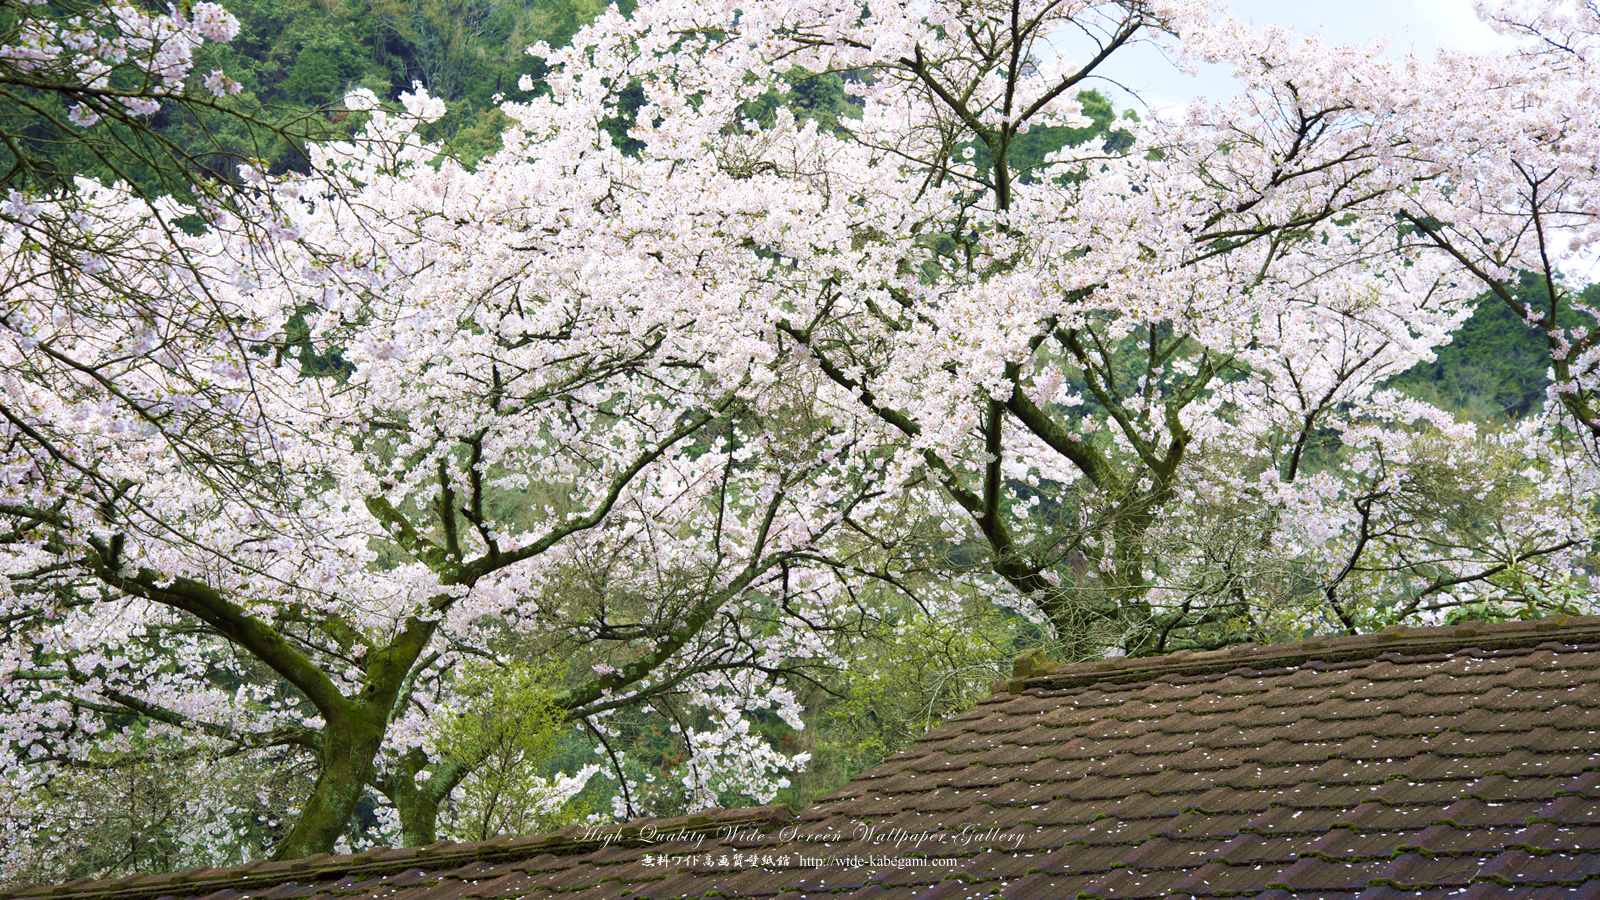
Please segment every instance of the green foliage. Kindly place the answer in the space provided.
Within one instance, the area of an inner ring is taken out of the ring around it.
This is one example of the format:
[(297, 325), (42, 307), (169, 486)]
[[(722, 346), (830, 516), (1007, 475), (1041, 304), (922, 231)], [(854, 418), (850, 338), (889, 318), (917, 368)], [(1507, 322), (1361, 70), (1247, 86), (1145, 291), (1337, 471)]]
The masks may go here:
[(1132, 145), (1132, 137), (1127, 131), (1113, 127), (1118, 117), (1109, 100), (1095, 90), (1085, 90), (1076, 95), (1084, 116), (1090, 119), (1090, 124), (1076, 128), (1046, 126), (1033, 128), (1013, 140), (1008, 153), (1010, 167), (1025, 183), (1036, 177), (1034, 170), (1043, 165), (1046, 156), (1067, 147), (1093, 146), (1098, 141), (1100, 151), (1108, 155), (1121, 155)]
[(501, 134), (511, 120), (497, 108), (486, 108), (478, 111), (470, 117), (463, 116), (458, 119), (461, 123), (445, 141), (443, 147), (445, 154), (468, 167), (475, 166), (480, 160), (501, 148)]
[(628, 131), (634, 121), (638, 111), (644, 105), (645, 96), (642, 86), (637, 81), (627, 86), (617, 95), (616, 114), (604, 120), (600, 125), (610, 136), (613, 144), (625, 154), (634, 155), (643, 149), (643, 143), (628, 135)]
[(814, 121), (822, 131), (839, 130), (842, 120), (860, 117), (860, 107), (844, 92), (844, 76), (837, 72), (813, 73), (797, 67), (782, 75), (786, 87), (781, 91), (769, 91), (744, 107), (744, 116), (765, 126), (769, 126), (774, 122), (777, 109), (788, 108), (800, 121)]
[(516, 665), (464, 664), (456, 671), (454, 689), (460, 706), (440, 717), (435, 739), (441, 762), (471, 768), (471, 773), (461, 783), (440, 820), (442, 836), (461, 841), (483, 840), (498, 834), (518, 834), (548, 831), (581, 819), (587, 812), (583, 805), (552, 798), (549, 782), (541, 776), (571, 729), (562, 710), (554, 702), (558, 674), (553, 666), (534, 664)]
[(233, 755), (220, 747), (207, 753), (156, 728), (138, 723), (121, 732), (103, 732), (97, 749), (73, 766), (59, 770), (43, 783), (29, 786), (0, 785), (0, 797), (13, 812), (31, 810), (42, 826), (31, 832), (37, 842), (33, 866), (18, 873), (20, 879), (46, 883), (84, 877), (103, 877), (204, 866), (236, 865), (264, 856), (279, 839), (284, 815), (304, 802), (314, 776), (302, 757), (281, 747)]
[[(1388, 385), (1477, 422), (1520, 417), (1542, 405), (1549, 382), (1550, 355), (1546, 339), (1539, 329), (1522, 320), (1509, 306), (1491, 293), (1479, 299), (1477, 308), (1450, 344), (1439, 349), (1433, 362), (1421, 363), (1390, 381)], [(1549, 308), (1549, 294), (1543, 282), (1530, 273), (1522, 273), (1517, 299), (1542, 313)], [(1600, 285), (1591, 285), (1582, 294), (1588, 305), (1600, 300)], [(1562, 310), (1558, 320), (1564, 327), (1579, 324), (1569, 310)]]
[(328, 27), (308, 29), (287, 76), (278, 88), (284, 100), (296, 106), (314, 107), (333, 102), (345, 86), (367, 73), (361, 46), (349, 35)]
[(899, 621), (886, 621), (879, 631), (854, 644), (848, 668), (812, 699), (808, 730), (780, 737), (779, 743), (787, 749), (806, 749), (812, 753), (812, 768), (776, 799), (802, 807), (837, 787), (990, 694), (994, 681), (1009, 676), (1010, 661), (1016, 652), (1017, 619), (976, 598), (963, 615), (944, 617), (913, 608), (899, 610)]
[[(469, 165), (497, 148), (503, 117), (497, 110), (497, 94), (515, 94), (521, 74), (543, 75), (542, 65), (524, 50), (539, 40), (559, 48), (607, 6), (602, 0), (227, 0), (223, 5), (240, 20), (241, 32), (230, 44), (204, 44), (197, 52), (196, 80), (219, 68), (242, 85), (243, 93), (200, 104), (167, 103), (151, 120), (105, 121), (91, 130), (72, 125), (60, 97), (16, 85), (0, 85), (0, 131), (24, 151), (21, 158), (0, 142), (0, 188), (34, 189), (67, 186), (77, 175), (134, 184), (152, 195), (185, 191), (194, 180), (233, 179), (240, 161), (265, 160), (270, 171), (304, 170), (306, 142), (339, 139), (360, 123), (343, 110), (341, 100), (348, 91), (363, 86), (392, 101), (418, 81), (449, 104), (450, 113), (428, 134)], [(0, 10), (0, 32), (7, 25)]]
[[(1134, 139), (1127, 131), (1115, 127), (1117, 116), (1111, 102), (1097, 91), (1085, 89), (1076, 98), (1090, 123), (1081, 127), (1037, 126), (1013, 138), (1006, 152), (1007, 165), (1014, 177), (1025, 183), (1033, 181), (1048, 155), (1069, 147), (1090, 147), (1109, 156), (1124, 154)], [(993, 165), (989, 148), (980, 142), (972, 144), (975, 163), (986, 178)], [(1131, 120), (1134, 114), (1128, 111), (1127, 115)]]

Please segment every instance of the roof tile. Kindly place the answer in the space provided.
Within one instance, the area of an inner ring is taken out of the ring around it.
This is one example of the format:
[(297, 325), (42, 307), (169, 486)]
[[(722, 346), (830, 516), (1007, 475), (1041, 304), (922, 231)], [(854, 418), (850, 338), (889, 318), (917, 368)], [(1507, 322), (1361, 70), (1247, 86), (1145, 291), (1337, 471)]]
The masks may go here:
[(1510, 844), (1516, 842), (1526, 829), (1517, 825), (1497, 828), (1463, 827), (1455, 823), (1443, 822), (1428, 827), (1400, 841), (1399, 848), (1408, 852), (1415, 851), (1427, 856), (1454, 856), (1480, 858), (1492, 857)]
[(1407, 831), (1363, 831), (1352, 828), (1335, 828), (1310, 840), (1302, 841), (1298, 855), (1323, 859), (1329, 861), (1345, 862), (1389, 858), (1413, 845), (1423, 845), (1419, 838), (1427, 829)]
[(1386, 862), (1380, 860), (1334, 861), (1313, 857), (1303, 857), (1266, 880), (1267, 884), (1281, 884), (1294, 893), (1317, 893), (1331, 891), (1359, 891), (1369, 887)]
[(1276, 884), (1294, 884), (1285, 880), (1284, 874), (1300, 863), (1294, 863), (1287, 866), (1273, 863), (1256, 863), (1237, 865), (1215, 862), (1189, 872), (1173, 886), (1174, 892), (1187, 892), (1197, 896), (1228, 896)]
[(1186, 872), (1179, 870), (1165, 870), (1143, 871), (1123, 868), (1111, 871), (1093, 879), (1079, 895), (1099, 898), (1123, 900), (1143, 900), (1168, 896), (1176, 886), (1184, 880)]
[(1387, 883), (1394, 887), (1411, 890), (1425, 890), (1434, 889), (1461, 890), (1469, 885), (1480, 867), (1480, 861), (1474, 858), (1429, 857), (1416, 853), (1404, 853), (1389, 860), (1374, 879), (1373, 883)]
[(1214, 841), (1198, 840), (1192, 842), (1196, 851), (1208, 853), (1213, 861), (1238, 866), (1264, 864), (1286, 864), (1298, 858), (1301, 849), (1305, 846), (1306, 838), (1298, 835), (1270, 837), (1252, 833), (1244, 833)]

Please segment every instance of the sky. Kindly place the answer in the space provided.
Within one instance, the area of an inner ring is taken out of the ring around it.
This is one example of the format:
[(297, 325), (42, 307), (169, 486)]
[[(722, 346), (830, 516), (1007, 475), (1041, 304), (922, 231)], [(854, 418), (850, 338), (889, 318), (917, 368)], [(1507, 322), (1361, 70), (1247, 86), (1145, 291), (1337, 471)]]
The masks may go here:
[[(1488, 51), (1506, 40), (1493, 33), (1474, 13), (1472, 0), (1220, 0), (1235, 15), (1254, 25), (1277, 24), (1321, 35), (1329, 42), (1364, 46), (1387, 34), (1390, 54), (1412, 51), (1431, 57), (1434, 48), (1442, 46), (1465, 51)], [(1121, 82), (1138, 91), (1144, 103), (1137, 103), (1125, 95), (1116, 98), (1116, 106), (1140, 108), (1147, 103), (1154, 110), (1171, 109), (1198, 93), (1220, 98), (1236, 92), (1231, 79), (1219, 67), (1190, 77), (1179, 72), (1152, 47), (1145, 46), (1113, 58), (1110, 73)], [(1119, 93), (1101, 84), (1101, 91), (1115, 95)]]

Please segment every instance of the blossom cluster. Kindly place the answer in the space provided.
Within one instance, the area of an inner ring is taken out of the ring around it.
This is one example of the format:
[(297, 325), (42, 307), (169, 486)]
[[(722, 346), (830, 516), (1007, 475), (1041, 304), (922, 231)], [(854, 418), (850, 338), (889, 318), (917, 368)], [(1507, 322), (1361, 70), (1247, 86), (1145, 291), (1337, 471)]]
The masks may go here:
[[(186, 14), (173, 7), (163, 14), (150, 12), (126, 0), (105, 0), (81, 5), (27, 4), (18, 7), (21, 17), (10, 40), (0, 46), (0, 69), (15, 71), (23, 83), (57, 92), (70, 103), (69, 116), (80, 127), (94, 126), (114, 104), (127, 114), (148, 117), (160, 109), (162, 101), (184, 95), (195, 61), (195, 52), (205, 41), (228, 42), (237, 35), (241, 24), (219, 4), (205, 0), (193, 4)], [(203, 82), (213, 97), (239, 92), (240, 84), (215, 70)]]

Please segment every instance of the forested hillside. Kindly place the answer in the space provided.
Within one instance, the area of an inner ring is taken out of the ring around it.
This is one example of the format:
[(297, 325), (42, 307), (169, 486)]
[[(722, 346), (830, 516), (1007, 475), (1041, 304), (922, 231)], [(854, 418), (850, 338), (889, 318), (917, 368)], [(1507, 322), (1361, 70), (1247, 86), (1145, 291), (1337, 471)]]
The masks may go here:
[[(1483, 422), (1512, 420), (1526, 415), (1544, 402), (1549, 380), (1549, 345), (1544, 334), (1492, 294), (1480, 297), (1474, 313), (1448, 345), (1439, 349), (1435, 361), (1421, 363), (1392, 381), (1393, 385), (1465, 418)], [(1537, 310), (1549, 307), (1549, 291), (1538, 277), (1524, 272), (1517, 283), (1517, 297)], [(1600, 287), (1590, 285), (1583, 290), (1583, 303), (1592, 306), (1600, 301)], [(1569, 308), (1561, 312), (1562, 325), (1577, 325), (1576, 312)]]
[[(597, 0), (456, 3), (412, 2), (321, 2), (317, 0), (237, 0), (226, 7), (240, 25), (233, 40), (198, 47), (195, 65), (197, 72), (223, 71), (239, 85), (239, 92), (219, 98), (217, 106), (249, 115), (253, 121), (191, 105), (164, 109), (148, 122), (156, 133), (209, 164), (212, 176), (230, 178), (242, 159), (264, 159), (273, 172), (305, 168), (304, 141), (348, 136), (353, 126), (341, 100), (350, 89), (366, 88), (391, 102), (417, 82), (449, 102), (449, 113), (432, 130), (453, 152), (472, 160), (495, 147), (505, 121), (498, 113), (496, 95), (517, 94), (519, 77), (540, 74), (540, 63), (524, 51), (536, 41), (562, 46), (605, 6)], [(136, 158), (166, 156), (140, 147), (140, 127), (119, 128), (104, 150), (80, 140), (61, 95), (9, 83), (9, 101), (1, 111), (8, 136), (35, 149), (31, 156), (48, 158), (57, 175), (130, 176), (157, 190), (169, 187)], [(0, 146), (0, 165), (17, 157)]]

